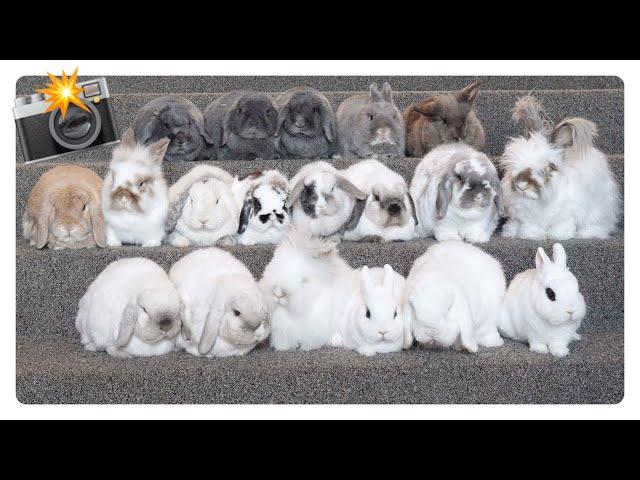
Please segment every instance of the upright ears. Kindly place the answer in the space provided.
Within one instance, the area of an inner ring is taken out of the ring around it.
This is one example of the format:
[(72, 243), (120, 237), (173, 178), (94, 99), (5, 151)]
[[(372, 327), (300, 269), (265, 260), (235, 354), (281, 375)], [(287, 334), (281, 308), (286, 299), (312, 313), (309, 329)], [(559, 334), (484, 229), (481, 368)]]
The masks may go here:
[(392, 96), (391, 87), (388, 82), (384, 82), (381, 90), (379, 90), (376, 82), (373, 82), (369, 88), (369, 100), (372, 102), (378, 102), (382, 101), (392, 103)]
[(459, 102), (463, 102), (472, 103), (476, 98), (478, 93), (481, 82), (476, 80), (454, 94), (456, 98)]
[(436, 216), (439, 221), (445, 218), (448, 208), (450, 202), (452, 197), (453, 183), (453, 177), (450, 173), (443, 176), (438, 185), (436, 201)]
[(384, 272), (383, 287), (385, 291), (392, 291), (393, 289), (393, 281), (394, 273), (393, 269), (389, 264), (385, 264), (384, 267)]
[(588, 120), (581, 118), (569, 118), (561, 122), (551, 131), (550, 138), (551, 142), (556, 146), (560, 148), (565, 148), (576, 147), (579, 149), (585, 149), (592, 146), (594, 138), (597, 137), (598, 132), (596, 124)]
[(54, 216), (54, 206), (47, 200), (45, 200), (39, 212), (38, 218), (36, 220), (36, 247), (41, 250), (47, 244), (50, 224), (53, 220)]
[(373, 282), (372, 282), (368, 266), (366, 265), (361, 268), (361, 279), (363, 291), (364, 295), (366, 296), (370, 295), (373, 289)]
[(555, 243), (552, 248), (553, 252), (553, 260), (550, 259), (542, 247), (538, 248), (536, 256), (536, 270), (541, 271), (547, 264), (553, 263), (561, 267), (566, 267), (567, 256), (563, 246), (559, 243)]
[(132, 128), (128, 128), (124, 133), (121, 140), (121, 144), (126, 147), (129, 148), (135, 148), (136, 144), (135, 135), (134, 136), (134, 131)]
[(121, 317), (116, 342), (116, 347), (122, 348), (128, 344), (134, 332), (135, 325), (138, 318), (138, 305), (129, 304), (124, 310)]
[(153, 159), (154, 163), (161, 164), (163, 160), (168, 147), (170, 143), (170, 138), (163, 138), (149, 145), (149, 151)]

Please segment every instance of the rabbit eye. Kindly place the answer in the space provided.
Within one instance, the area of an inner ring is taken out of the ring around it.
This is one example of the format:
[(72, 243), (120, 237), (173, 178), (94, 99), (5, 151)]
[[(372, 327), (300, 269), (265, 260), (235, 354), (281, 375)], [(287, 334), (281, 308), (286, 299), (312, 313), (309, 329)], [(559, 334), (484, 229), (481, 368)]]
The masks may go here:
[(143, 310), (145, 314), (149, 314), (148, 313), (145, 307), (143, 306), (142, 305), (142, 310)]
[(83, 206), (83, 207), (82, 211), (85, 212), (86, 212), (88, 208), (88, 204), (86, 202)]
[(378, 195), (374, 195), (374, 199), (376, 202), (380, 202), (380, 197)]
[(397, 311), (398, 310), (394, 311), (394, 319), (397, 318)]
[(216, 201), (216, 205), (218, 205), (220, 200), (219, 197)]
[(234, 309), (233, 312), (236, 317), (239, 317), (241, 315), (240, 311)]
[(141, 180), (143, 181), (138, 182), (138, 187), (141, 188), (143, 187), (146, 181), (145, 180)]
[(163, 126), (164, 126), (165, 129), (169, 130), (170, 128), (170, 126), (168, 122), (164, 122)]
[(190, 205), (193, 205), (193, 198), (191, 197), (189, 197)]
[(549, 288), (546, 288), (545, 293), (546, 291), (546, 294), (549, 299), (549, 300), (554, 301), (556, 300), (556, 295), (553, 289)]
[(371, 314), (369, 308), (367, 308), (366, 314), (366, 318), (370, 319), (371, 318)]
[(442, 121), (446, 126), (448, 123), (446, 118), (442, 118)]
[(455, 176), (458, 181), (462, 183), (463, 181), (462, 175), (460, 174), (456, 174)]
[(372, 114), (368, 114), (368, 119), (371, 121), (373, 121), (373, 116)]

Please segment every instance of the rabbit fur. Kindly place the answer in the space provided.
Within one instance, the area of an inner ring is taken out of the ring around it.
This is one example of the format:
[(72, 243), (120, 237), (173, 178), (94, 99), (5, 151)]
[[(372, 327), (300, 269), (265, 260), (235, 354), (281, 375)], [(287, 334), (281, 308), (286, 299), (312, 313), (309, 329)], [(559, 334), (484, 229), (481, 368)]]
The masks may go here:
[(585, 301), (579, 290), (578, 281), (566, 265), (567, 255), (561, 243), (555, 243), (553, 247), (553, 261), (549, 258), (542, 247), (538, 248), (535, 261), (537, 267), (516, 275), (509, 285), (503, 303), (499, 326), (501, 334), (511, 339), (528, 343), (531, 351), (561, 357), (568, 355), (570, 342), (581, 338), (577, 332), (586, 313)]
[(291, 213), (293, 222), (319, 236), (341, 236), (345, 231), (355, 228), (363, 211), (367, 194), (359, 189), (336, 170), (331, 164), (321, 161), (306, 164), (290, 181), (290, 194), (286, 205)]
[(109, 355), (121, 358), (154, 356), (167, 354), (175, 350), (175, 341), (181, 326), (181, 302), (179, 294), (163, 269), (151, 260), (143, 258), (128, 258), (115, 261), (108, 265), (91, 284), (79, 302), (76, 324), (84, 348), (89, 351), (106, 351)]
[(74, 165), (60, 165), (45, 172), (38, 180), (30, 192), (22, 222), (24, 238), (39, 249), (47, 246), (54, 249), (92, 247), (96, 245), (102, 247), (106, 246), (105, 229), (101, 205), (101, 197), (102, 179), (92, 170)]
[(497, 260), (473, 245), (459, 241), (445, 241), (432, 246), (414, 262), (407, 280), (408, 309), (411, 316), (411, 329), (416, 340), (421, 343), (450, 347), (463, 348), (473, 353), (477, 352), (479, 346), (488, 347), (502, 346), (503, 341), (498, 332), (497, 327), (506, 286), (506, 281), (501, 265)]
[(342, 171), (341, 174), (368, 195), (362, 215), (356, 227), (344, 232), (344, 240), (376, 239), (386, 241), (411, 240), (415, 235), (415, 229), (418, 222), (414, 203), (404, 178), (378, 161), (372, 159), (359, 162)]
[(108, 246), (120, 246), (124, 243), (140, 245), (144, 247), (159, 246), (165, 236), (165, 225), (168, 209), (168, 188), (162, 172), (161, 164), (170, 140), (165, 138), (146, 146), (136, 143), (132, 129), (128, 129), (124, 134), (120, 145), (114, 149), (108, 172), (104, 180), (102, 190), (102, 206), (106, 227), (106, 238)]
[(233, 190), (234, 178), (227, 172), (217, 167), (209, 165), (198, 165), (180, 178), (169, 190), (169, 209), (167, 217), (166, 228), (168, 235), (168, 242), (173, 245), (183, 247), (192, 245), (199, 246), (214, 246), (218, 240), (235, 234), (238, 227), (238, 217), (239, 213), (238, 202)]
[(309, 159), (330, 158), (333, 152), (336, 139), (336, 120), (332, 105), (323, 94), (310, 87), (299, 86), (290, 89), (280, 94), (275, 101), (278, 111), (277, 128), (275, 134), (277, 140), (276, 145), (281, 158)]
[(435, 236), (437, 241), (462, 239), (472, 242), (487, 242), (496, 228), (499, 216), (504, 216), (501, 184), (495, 167), (486, 155), (463, 143), (440, 145), (426, 155), (416, 169), (410, 188), (410, 192), (416, 204), (416, 209), (419, 222), (417, 230), (419, 236)]
[(393, 100), (390, 84), (385, 82), (380, 92), (376, 83), (371, 84), (368, 94), (351, 96), (342, 102), (336, 111), (336, 118), (338, 134), (338, 154), (345, 158), (395, 158), (404, 157), (405, 147), (405, 128), (402, 116)]
[(435, 95), (421, 102), (408, 106), (403, 112), (403, 116), (406, 127), (406, 155), (412, 157), (421, 157), (439, 145), (458, 141), (463, 142), (478, 150), (482, 150), (485, 140), (484, 130), (472, 108), (480, 87), (480, 81), (475, 81), (456, 92)]
[(206, 248), (197, 250), (187, 255), (174, 264), (169, 272), (169, 276), (176, 286), (184, 303), (183, 327), (177, 342), (178, 346), (194, 356), (221, 357), (244, 355), (265, 339), (269, 335), (268, 308), (266, 302), (255, 280), (247, 268), (231, 254), (218, 248)]
[(596, 124), (581, 118), (568, 118), (549, 130), (544, 111), (534, 98), (529, 96), (519, 100), (514, 111), (514, 119), (521, 122), (525, 128), (524, 136), (510, 139), (500, 160), (504, 170), (502, 185), (505, 205), (509, 218), (502, 230), (502, 236), (539, 240), (544, 239), (564, 240), (574, 238), (593, 238), (606, 239), (616, 230), (621, 210), (619, 189), (605, 154), (594, 147), (593, 141), (597, 134)]

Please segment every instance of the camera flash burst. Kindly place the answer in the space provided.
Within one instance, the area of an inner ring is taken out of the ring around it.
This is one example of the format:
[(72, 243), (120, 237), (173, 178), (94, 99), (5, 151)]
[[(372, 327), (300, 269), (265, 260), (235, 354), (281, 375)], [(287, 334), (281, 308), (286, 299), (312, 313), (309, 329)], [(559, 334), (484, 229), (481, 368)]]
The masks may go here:
[(77, 67), (69, 78), (63, 70), (62, 77), (58, 78), (52, 74), (48, 73), (51, 83), (46, 85), (47, 88), (35, 90), (39, 93), (48, 95), (46, 101), (50, 103), (44, 113), (60, 109), (63, 120), (65, 118), (69, 103), (73, 103), (85, 111), (90, 112), (87, 106), (76, 96), (84, 91), (76, 85), (78, 68)]

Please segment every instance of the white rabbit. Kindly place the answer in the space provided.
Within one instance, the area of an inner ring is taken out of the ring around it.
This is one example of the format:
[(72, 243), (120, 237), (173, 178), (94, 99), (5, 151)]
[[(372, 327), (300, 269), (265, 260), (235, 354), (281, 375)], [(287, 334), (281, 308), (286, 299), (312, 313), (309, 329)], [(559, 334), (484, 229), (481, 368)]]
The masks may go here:
[(169, 277), (177, 287), (184, 303), (183, 328), (177, 342), (178, 346), (195, 356), (216, 357), (243, 355), (251, 350), (268, 336), (268, 310), (266, 302), (254, 278), (247, 268), (231, 254), (218, 248), (206, 248), (197, 250), (187, 255), (174, 264), (169, 273)]
[(341, 311), (352, 297), (352, 287), (356, 282), (357, 273), (338, 255), (335, 241), (316, 237), (308, 231), (294, 226), (287, 231), (266, 268), (259, 284), (270, 306), (271, 318), (271, 346), (277, 350), (313, 350), (327, 345), (340, 343), (340, 327), (339, 323)]
[(368, 195), (362, 216), (354, 229), (345, 231), (344, 240), (360, 240), (368, 237), (372, 237), (386, 241), (403, 240), (409, 240), (415, 237), (415, 228), (418, 222), (414, 203), (405, 181), (402, 176), (393, 171), (377, 160), (364, 160), (349, 167), (341, 172), (343, 176), (361, 190)]
[[(367, 265), (361, 269), (360, 274), (354, 277), (356, 281), (351, 290), (352, 295), (342, 315), (341, 330), (342, 346), (349, 349), (356, 350), (360, 355), (371, 356), (377, 353), (397, 352), (410, 347), (413, 341), (410, 328), (410, 317), (405, 310), (406, 290), (405, 279), (399, 274), (393, 271), (391, 266), (385, 264), (384, 269), (380, 268), (368, 269)], [(340, 345), (334, 339), (334, 346)]]
[(121, 144), (114, 149), (109, 171), (104, 180), (102, 188), (102, 207), (106, 228), (106, 238), (108, 246), (120, 246), (124, 243), (139, 245), (146, 247), (159, 246), (165, 236), (165, 225), (168, 208), (168, 189), (163, 176), (161, 165), (169, 143), (169, 138), (162, 139), (146, 147), (136, 143), (132, 129), (128, 129), (123, 135)]
[(513, 115), (514, 119), (523, 123), (525, 136), (510, 139), (500, 160), (505, 172), (502, 182), (505, 206), (509, 219), (502, 229), (502, 236), (533, 239), (608, 238), (616, 229), (620, 212), (620, 193), (606, 156), (594, 147), (593, 140), (597, 135), (597, 126), (586, 119), (572, 118), (564, 120), (551, 130), (542, 108), (535, 98), (527, 96), (518, 100)]
[(539, 247), (536, 256), (536, 269), (530, 269), (515, 276), (508, 288), (504, 300), (499, 326), (500, 331), (505, 337), (528, 343), (532, 351), (545, 354), (549, 353), (558, 357), (565, 357), (569, 352), (568, 346), (571, 341), (579, 340), (581, 336), (577, 332), (586, 313), (585, 301), (579, 290), (578, 281), (567, 267), (565, 250), (561, 244), (557, 243), (553, 245), (553, 260), (549, 259), (543, 248)]
[(417, 229), (419, 236), (435, 236), (437, 241), (462, 239), (472, 242), (488, 242), (498, 223), (498, 218), (504, 214), (500, 181), (495, 167), (486, 155), (463, 143), (451, 143), (438, 146), (429, 152), (417, 167), (410, 187), (410, 193), (415, 201), (419, 224)]
[(355, 228), (364, 209), (364, 201), (367, 195), (355, 186), (327, 162), (320, 161), (306, 164), (290, 181), (290, 193), (287, 205), (293, 220), (300, 228), (307, 229), (314, 234), (327, 237), (332, 236), (340, 237), (344, 231)]
[(81, 337), (81, 342), (88, 351), (106, 351), (112, 356), (121, 358), (163, 355), (175, 350), (175, 342), (181, 326), (181, 302), (179, 294), (163, 269), (151, 260), (143, 258), (128, 258), (115, 261), (106, 267), (91, 284), (79, 302), (79, 307), (76, 319), (76, 327)]
[(269, 170), (252, 174), (236, 183), (236, 196), (242, 204), (235, 242), (242, 245), (267, 244), (279, 244), (283, 234), (290, 225), (290, 217), (286, 205), (288, 194), (288, 181), (281, 173), (275, 170)]
[(169, 233), (168, 240), (171, 245), (183, 247), (192, 245), (201, 246), (208, 246), (215, 245), (218, 240), (236, 233), (238, 226), (238, 217), (239, 213), (238, 202), (233, 192), (234, 178), (227, 172), (219, 168), (209, 165), (200, 165), (195, 167), (182, 177), (170, 188), (169, 193), (170, 206), (165, 229)]
[(418, 342), (428, 344), (433, 342), (444, 347), (460, 346), (473, 353), (478, 352), (478, 346), (491, 347), (501, 346), (503, 341), (498, 332), (497, 326), (502, 302), (506, 287), (505, 277), (501, 266), (498, 261), (477, 247), (460, 241), (447, 241), (433, 245), (415, 261), (407, 280), (408, 309), (411, 315), (412, 333)]

